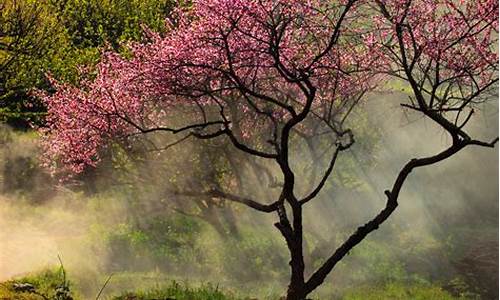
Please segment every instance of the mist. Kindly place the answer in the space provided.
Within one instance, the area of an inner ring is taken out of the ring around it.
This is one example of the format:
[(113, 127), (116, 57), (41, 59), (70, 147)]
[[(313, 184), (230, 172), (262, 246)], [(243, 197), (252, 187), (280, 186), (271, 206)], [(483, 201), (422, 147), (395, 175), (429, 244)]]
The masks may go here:
[[(260, 297), (279, 294), (285, 289), (288, 277), (288, 255), (285, 242), (273, 226), (277, 216), (257, 214), (245, 207), (208, 199), (199, 200), (178, 196), (172, 190), (202, 190), (213, 175), (210, 171), (219, 162), (204, 158), (204, 148), (190, 142), (183, 143), (180, 150), (167, 150), (156, 156), (144, 153), (140, 143), (132, 146), (142, 159), (136, 166), (117, 151), (93, 173), (84, 175), (65, 185), (59, 185), (38, 165), (40, 152), (37, 138), (2, 128), (1, 166), (3, 171), (1, 181), (3, 188), (0, 202), (0, 282), (48, 267), (58, 266), (60, 257), (68, 274), (86, 297), (95, 295), (108, 275), (115, 274), (106, 290), (106, 296), (124, 289), (151, 287), (171, 279), (210, 282), (235, 290), (253, 291)], [(327, 283), (312, 296), (328, 299), (345, 289), (388, 280), (412, 280), (421, 276), (447, 284), (467, 269), (477, 267), (473, 262), (466, 265), (471, 253), (489, 255), (487, 265), (475, 271), (486, 286), (496, 283), (484, 295), (498, 288), (498, 150), (470, 147), (440, 164), (418, 169), (411, 174), (402, 190), (398, 208), (392, 217), (364, 241), (329, 275)], [(322, 193), (304, 208), (306, 262), (316, 267), (359, 226), (371, 219), (385, 204), (384, 190), (390, 188), (403, 165), (412, 158), (435, 154), (451, 142), (446, 134), (430, 121), (400, 107), (404, 95), (371, 95), (350, 120), (358, 141), (339, 158), (340, 164)], [(498, 135), (498, 107), (496, 103), (484, 103), (467, 129), (473, 134), (488, 141)], [(272, 199), (276, 191), (261, 183), (247, 166), (242, 166), (242, 193), (260, 199)], [(155, 242), (166, 240), (172, 244), (164, 250)], [(150, 137), (156, 143), (165, 142), (165, 137)], [(308, 159), (304, 153), (294, 153), (296, 158)], [(126, 274), (139, 274), (140, 280)]]

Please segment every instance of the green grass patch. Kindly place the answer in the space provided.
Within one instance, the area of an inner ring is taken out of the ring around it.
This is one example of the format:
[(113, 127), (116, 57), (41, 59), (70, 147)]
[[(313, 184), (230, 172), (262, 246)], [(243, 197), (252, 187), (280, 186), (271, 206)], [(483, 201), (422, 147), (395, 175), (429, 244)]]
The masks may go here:
[(40, 272), (34, 273), (15, 279), (0, 283), (0, 299), (25, 300), (38, 300), (42, 299), (51, 300), (72, 300), (73, 298), (70, 289), (70, 283), (66, 280), (64, 272), (61, 268), (57, 268), (53, 269), (47, 269)]
[(216, 286), (209, 284), (203, 285), (199, 287), (193, 287), (173, 281), (172, 283), (164, 287), (160, 287), (142, 291), (128, 292), (116, 297), (111, 298), (114, 300), (138, 300), (161, 299), (190, 300), (235, 300), (242, 299), (228, 292), (223, 292)]
[(455, 297), (438, 286), (434, 285), (420, 284), (408, 285), (401, 283), (389, 283), (383, 286), (371, 286), (358, 289), (346, 293), (342, 300), (465, 300), (468, 298), (460, 297)]

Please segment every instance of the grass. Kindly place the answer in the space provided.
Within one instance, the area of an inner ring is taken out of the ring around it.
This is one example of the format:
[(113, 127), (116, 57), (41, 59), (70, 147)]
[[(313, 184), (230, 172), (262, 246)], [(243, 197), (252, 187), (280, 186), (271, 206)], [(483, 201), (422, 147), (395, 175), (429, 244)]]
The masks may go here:
[[(76, 290), (76, 286), (66, 281), (60, 268), (46, 270), (19, 278), (0, 283), (0, 300), (62, 300), (83, 299), (81, 291)], [(139, 289), (131, 291), (123, 291), (99, 298), (103, 300), (149, 300), (154, 299), (175, 300), (265, 300), (261, 298), (244, 297), (239, 293), (221, 289), (212, 284), (193, 285), (176, 281), (165, 282), (146, 289)], [(410, 283), (393, 282), (381, 285), (371, 285), (347, 289), (342, 295), (334, 298), (338, 300), (471, 300), (467, 297), (456, 297), (436, 285), (421, 283), (408, 284)], [(15, 285), (20, 283), (29, 283), (35, 288), (31, 291), (16, 291)], [(68, 294), (61, 294), (61, 285), (69, 287)], [(280, 297), (265, 297), (266, 300), (276, 300)], [(322, 298), (312, 297), (316, 299), (332, 299), (326, 296)]]
[(342, 300), (465, 300), (468, 298), (462, 297), (457, 297), (453, 296), (438, 286), (425, 284), (408, 285), (400, 283), (389, 283), (383, 286), (372, 286), (359, 289), (356, 289), (346, 293)]
[[(41, 299), (68, 300), (72, 299), (72, 296), (65, 292), (70, 290), (65, 287), (69, 288), (69, 284), (66, 280), (65, 277), (60, 268), (48, 269), (35, 273), (31, 274), (15, 279), (0, 283), (0, 300), (39, 300)], [(20, 284), (25, 286), (25, 288), (19, 288)]]
[[(74, 286), (69, 284), (65, 279), (61, 269), (48, 269), (33, 274), (0, 283), (0, 300), (60, 300), (83, 299), (81, 291), (73, 290)], [(101, 299), (120, 300), (172, 299), (179, 300), (245, 300), (245, 298), (240, 298), (231, 292), (223, 291), (217, 286), (209, 284), (205, 284), (198, 287), (189, 286), (172, 280), (170, 283), (145, 290), (139, 290), (127, 292), (122, 292), (120, 296), (101, 297)], [(20, 284), (29, 284), (34, 288), (24, 291), (16, 290), (16, 285)], [(70, 294), (65, 297), (61, 295), (61, 286), (67, 286), (71, 288)]]
[(217, 286), (209, 285), (205, 285), (198, 287), (190, 287), (173, 281), (172, 283), (164, 287), (160, 287), (148, 290), (142, 291), (128, 292), (112, 298), (114, 300), (138, 300), (161, 299), (190, 300), (234, 300), (241, 299), (227, 292), (220, 291)]

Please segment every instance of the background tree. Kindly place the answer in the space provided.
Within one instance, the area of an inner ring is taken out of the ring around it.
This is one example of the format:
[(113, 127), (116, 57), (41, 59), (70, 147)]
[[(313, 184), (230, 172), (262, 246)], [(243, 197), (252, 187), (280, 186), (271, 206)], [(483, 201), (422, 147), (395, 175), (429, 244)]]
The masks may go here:
[[(164, 21), (174, 6), (173, 2), (167, 0), (133, 1), (110, 0), (102, 1), (89, 0), (81, 1), (70, 0), (60, 1), (43, 0), (39, 1), (17, 0), (5, 0), (0, 5), (0, 121), (8, 123), (16, 128), (25, 129), (30, 127), (30, 121), (40, 125), (40, 118), (45, 110), (44, 105), (28, 94), (32, 88), (50, 90), (50, 85), (44, 75), (49, 72), (58, 78), (71, 82), (77, 82), (80, 74), (77, 67), (83, 65), (93, 65), (98, 61), (102, 47), (106, 44), (119, 52), (125, 49), (122, 45), (132, 40), (141, 40), (144, 25), (160, 33), (164, 28)], [(181, 2), (176, 5), (186, 5)]]
[[(9, 0), (3, 1), (0, 7), (0, 102), (2, 121), (17, 120), (21, 111), (28, 112), (24, 120), (29, 120), (32, 116), (32, 110), (26, 102), (26, 88), (34, 86), (40, 87), (44, 81), (43, 72), (38, 72), (38, 77), (32, 75), (42, 69), (45, 57), (55, 52), (49, 47), (57, 41), (56, 37), (61, 30), (57, 28), (56, 20), (51, 16), (49, 8), (36, 1), (27, 1)], [(11, 124), (22, 126), (15, 121)]]
[[(321, 284), (336, 265), (370, 233), (384, 223), (397, 207), (399, 194), (404, 183), (413, 169), (437, 163), (452, 156), (467, 146), (493, 147), (499, 138), (489, 143), (473, 138), (465, 130), (474, 113), (461, 116), (483, 97), (497, 82), (497, 57), (493, 44), (497, 23), (498, 5), (494, 0), (481, 3), (457, 1), (389, 1), (367, 2), (352, 0), (340, 2), (303, 1), (223, 1), (198, 1), (188, 13), (180, 14), (177, 28), (164, 38), (152, 35), (152, 43), (133, 45), (129, 59), (109, 51), (97, 67), (97, 78), (80, 82), (79, 87), (53, 82), (58, 92), (45, 98), (49, 111), (49, 127), (46, 152), (49, 164), (62, 166), (65, 172), (81, 172), (88, 166), (95, 166), (99, 160), (99, 152), (110, 140), (157, 132), (171, 133), (186, 138), (209, 139), (225, 138), (244, 153), (275, 164), (280, 171), (282, 184), (278, 193), (269, 192), (270, 201), (256, 200), (215, 188), (203, 192), (209, 196), (243, 204), (264, 213), (276, 213), (278, 220), (275, 224), (285, 240), (290, 253), (291, 276), (286, 299), (303, 299)], [(443, 128), (451, 136), (451, 146), (432, 156), (411, 159), (400, 171), (392, 187), (386, 191), (386, 205), (380, 212), (346, 239), (312, 274), (306, 274), (303, 249), (303, 207), (317, 197), (331, 174), (338, 157), (354, 143), (354, 135), (344, 122), (354, 106), (385, 77), (380, 74), (388, 74), (408, 83), (412, 91), (412, 102), (404, 105), (419, 112)], [(293, 139), (297, 135), (313, 136), (331, 141), (330, 158), (312, 190), (303, 193), (299, 186), (306, 181), (296, 170)], [(306, 125), (311, 119), (321, 130), (321, 135), (315, 135)], [(173, 118), (177, 114), (185, 116), (184, 121)]]

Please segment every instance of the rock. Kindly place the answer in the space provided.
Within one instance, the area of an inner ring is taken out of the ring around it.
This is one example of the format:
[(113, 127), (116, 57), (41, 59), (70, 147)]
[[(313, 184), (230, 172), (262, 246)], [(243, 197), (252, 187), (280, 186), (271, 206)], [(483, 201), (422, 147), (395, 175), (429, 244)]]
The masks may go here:
[(36, 291), (34, 286), (32, 284), (28, 283), (14, 283), (12, 286), (13, 290), (17, 292), (34, 292)]

